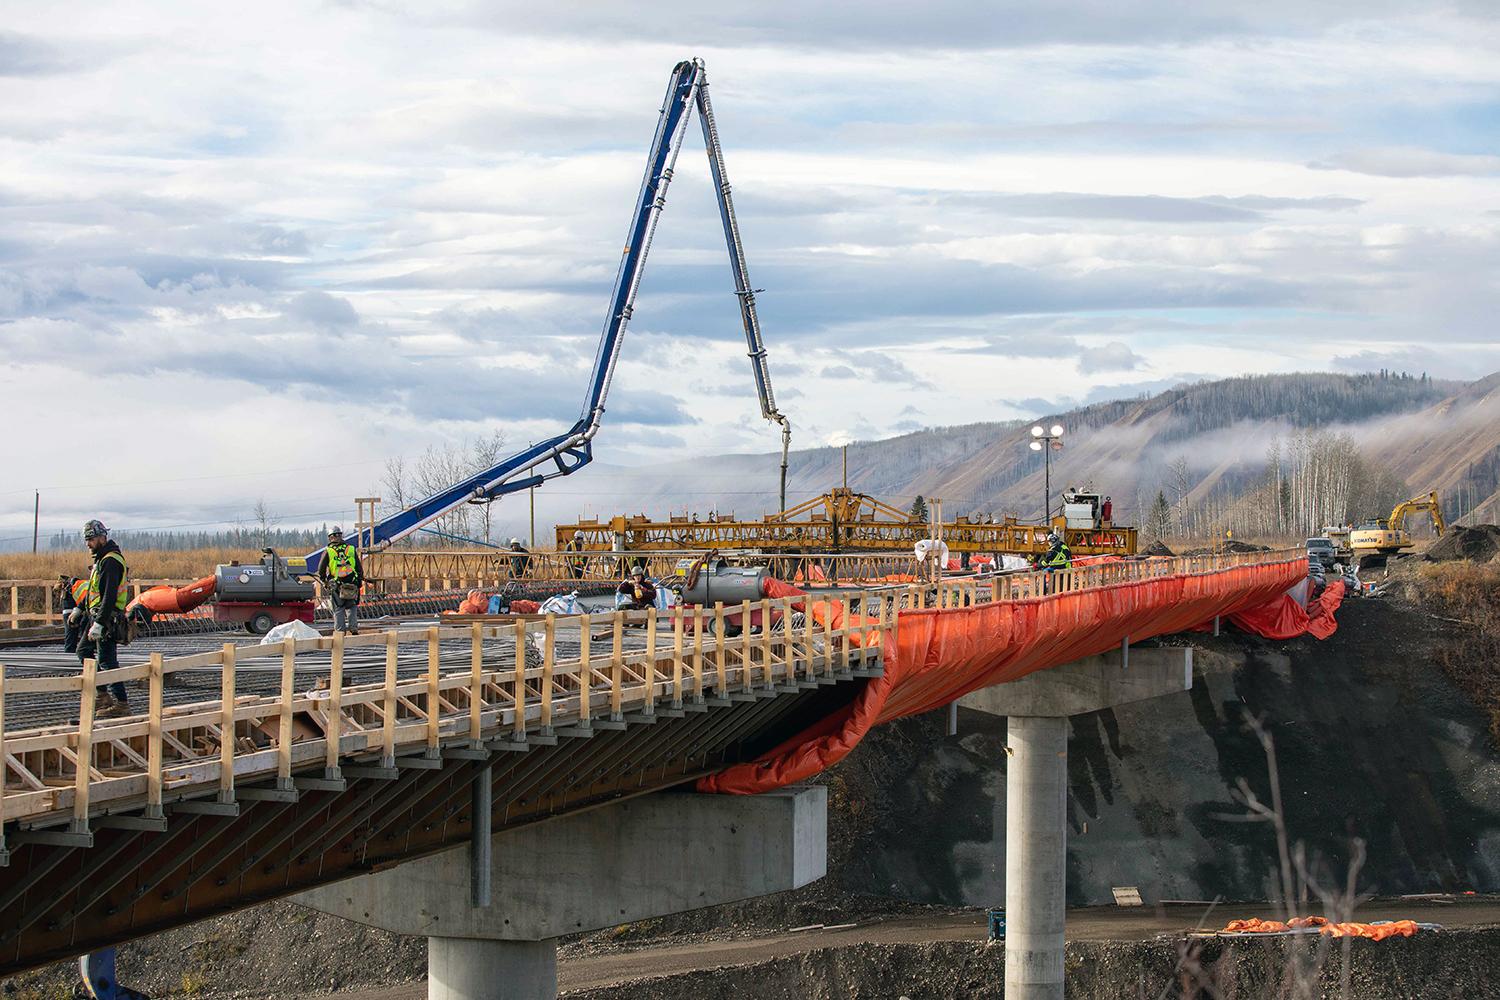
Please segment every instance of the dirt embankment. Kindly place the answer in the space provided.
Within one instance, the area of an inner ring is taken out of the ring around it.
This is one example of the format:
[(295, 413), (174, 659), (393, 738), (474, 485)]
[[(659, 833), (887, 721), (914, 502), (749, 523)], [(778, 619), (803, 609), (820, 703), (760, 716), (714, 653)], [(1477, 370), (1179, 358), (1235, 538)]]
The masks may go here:
[[(1309, 938), (1225, 941), (1213, 939), (1193, 948), (1181, 941), (1121, 942), (1081, 942), (1068, 945), (1065, 962), (1070, 1000), (1119, 1000), (1132, 997), (1211, 996), (1229, 1000), (1252, 1000), (1285, 995), (1294, 980), (1312, 984), (1309, 996), (1366, 1000), (1422, 1000), (1428, 998), (1490, 997), (1500, 994), (1500, 929), (1428, 934), (1382, 942), (1351, 941), (1347, 966), (1339, 949)], [(822, 949), (748, 965), (706, 970), (618, 986), (568, 993), (569, 1000), (737, 1000), (748, 995), (767, 1000), (1002, 1000), (1004, 993), (1003, 948), (972, 942), (932, 942), (916, 944), (868, 944)]]

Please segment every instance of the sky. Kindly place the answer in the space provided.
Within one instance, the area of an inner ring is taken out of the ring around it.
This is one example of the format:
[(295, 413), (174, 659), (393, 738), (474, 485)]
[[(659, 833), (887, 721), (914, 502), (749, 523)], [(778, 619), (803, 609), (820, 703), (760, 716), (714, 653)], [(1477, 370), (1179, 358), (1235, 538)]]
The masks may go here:
[[(1492, 3), (1195, 2), (912, 3), (604, 4), (327, 2), (39, 4), (0, 0), (0, 394), (11, 429), (0, 449), (0, 549), (30, 542), (34, 489), (41, 492), (43, 534), (100, 515), (113, 527), (223, 526), (262, 500), (288, 524), (352, 518), (352, 497), (380, 491), (384, 462), (498, 433), (516, 447), (560, 432), (576, 419), (669, 71), (680, 58), (704, 59), (778, 396), (802, 447), (980, 420), (1019, 419), (1204, 378), (1273, 371), (1402, 369), (1462, 380), (1500, 369), (1500, 20)], [(619, 468), (699, 455), (776, 450), (779, 436), (759, 415), (701, 140), (691, 128), (654, 244), (591, 467), (566, 483), (580, 498)]]

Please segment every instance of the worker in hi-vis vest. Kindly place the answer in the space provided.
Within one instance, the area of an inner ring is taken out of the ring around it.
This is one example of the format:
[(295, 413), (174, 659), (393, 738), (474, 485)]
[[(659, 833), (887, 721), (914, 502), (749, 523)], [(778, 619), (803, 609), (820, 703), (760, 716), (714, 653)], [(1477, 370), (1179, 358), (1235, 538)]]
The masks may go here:
[[(100, 520), (90, 520), (84, 526), (83, 537), (94, 558), (81, 604), (70, 611), (67, 620), (70, 625), (86, 629), (76, 650), (80, 663), (91, 658), (101, 672), (119, 667), (117, 645), (127, 632), (126, 606), (128, 602), (127, 578), (128, 570), (123, 554)], [(98, 688), (95, 706), (96, 717), (111, 718), (129, 715), (128, 697), (124, 682), (115, 682)]]
[(329, 531), (327, 545), (319, 574), (333, 611), (334, 631), (358, 634), (358, 606), (363, 578), (362, 567), (357, 550), (343, 539), (341, 528), (336, 526)]

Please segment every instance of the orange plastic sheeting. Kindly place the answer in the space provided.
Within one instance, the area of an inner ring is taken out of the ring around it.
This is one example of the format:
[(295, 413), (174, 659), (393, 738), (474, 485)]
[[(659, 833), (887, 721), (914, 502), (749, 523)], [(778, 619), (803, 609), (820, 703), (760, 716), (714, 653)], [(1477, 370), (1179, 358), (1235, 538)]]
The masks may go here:
[[(877, 618), (849, 613), (845, 602), (837, 600), (820, 600), (815, 597), (811, 602), (795, 600), (791, 603), (793, 608), (809, 613), (808, 606), (815, 622), (833, 629), (843, 629), (847, 623), (852, 628), (871, 627), (880, 624)], [(810, 596), (806, 592), (773, 576), (765, 581), (763, 592), (766, 597), (775, 600)], [(871, 647), (879, 646), (881, 634), (877, 631), (868, 633), (852, 633), (847, 638), (848, 645), (862, 647), (868, 634)], [(758, 620), (752, 614), (752, 624), (758, 624)]]
[(143, 591), (131, 605), (143, 607), (155, 614), (186, 613), (201, 605), (214, 595), (216, 585), (214, 576), (209, 575), (183, 587), (159, 586)]
[(1411, 937), (1421, 928), (1414, 920), (1402, 920), (1372, 924), (1353, 922), (1331, 923), (1321, 928), (1320, 933), (1333, 937), (1362, 937), (1378, 941), (1398, 936)]
[(753, 761), (699, 780), (701, 791), (752, 795), (806, 779), (843, 759), (875, 724), (935, 709), (979, 688), (1020, 678), (1032, 672), (1118, 647), (1126, 635), (1139, 639), (1188, 630), (1213, 616), (1254, 608), (1276, 599), (1307, 574), (1305, 558), (1288, 562), (1236, 567), (1219, 572), (1148, 579), (1097, 589), (983, 604), (963, 609), (902, 611), (895, 645), (885, 650), (883, 675), (869, 680), (849, 705)]
[[(1345, 585), (1341, 579), (1328, 583), (1317, 599), (1308, 602), (1306, 609), (1288, 593), (1261, 606), (1230, 614), (1227, 620), (1242, 630), (1271, 639), (1283, 640), (1309, 634), (1321, 640), (1329, 637), (1338, 629), (1335, 614), (1345, 595)], [(1198, 631), (1207, 631), (1211, 625), (1199, 625)]]
[(457, 613), (465, 615), (478, 615), (487, 613), (489, 601), (489, 595), (485, 594), (478, 590), (470, 590), (459, 606)]
[(1261, 933), (1281, 933), (1289, 930), (1322, 927), (1330, 923), (1326, 918), (1318, 916), (1292, 918), (1287, 921), (1265, 920), (1254, 918), (1232, 920), (1224, 927), (1222, 932)]

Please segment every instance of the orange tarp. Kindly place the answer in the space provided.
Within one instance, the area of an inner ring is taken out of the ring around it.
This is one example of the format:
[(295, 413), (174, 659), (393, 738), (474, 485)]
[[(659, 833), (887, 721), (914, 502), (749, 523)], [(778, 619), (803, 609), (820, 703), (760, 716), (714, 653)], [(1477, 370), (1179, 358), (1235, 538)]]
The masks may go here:
[(1110, 587), (977, 605), (963, 609), (902, 611), (895, 644), (885, 650), (883, 676), (870, 680), (847, 706), (755, 760), (699, 780), (700, 791), (752, 795), (803, 780), (840, 761), (876, 724), (929, 711), (980, 688), (1020, 678), (1034, 671), (1114, 649), (1128, 636), (1139, 639), (1185, 631), (1215, 616), (1253, 609), (1278, 599), (1307, 573), (1306, 560), (1244, 566), (1213, 573), (1171, 576), (1118, 584)]
[(1377, 923), (1345, 922), (1332, 922), (1321, 916), (1309, 916), (1290, 919), (1286, 922), (1253, 918), (1229, 921), (1221, 933), (1283, 933), (1291, 930), (1317, 928), (1320, 934), (1332, 937), (1361, 937), (1379, 941), (1396, 936), (1409, 937), (1415, 934), (1421, 927), (1410, 919)]
[[(1327, 585), (1317, 598), (1308, 602), (1306, 609), (1289, 594), (1284, 594), (1278, 599), (1261, 606), (1228, 615), (1228, 620), (1234, 625), (1248, 632), (1272, 639), (1283, 640), (1307, 634), (1323, 640), (1329, 637), (1338, 629), (1335, 614), (1345, 595), (1345, 585), (1342, 580), (1334, 580)], [(1207, 630), (1210, 625), (1200, 625), (1198, 630)]]

